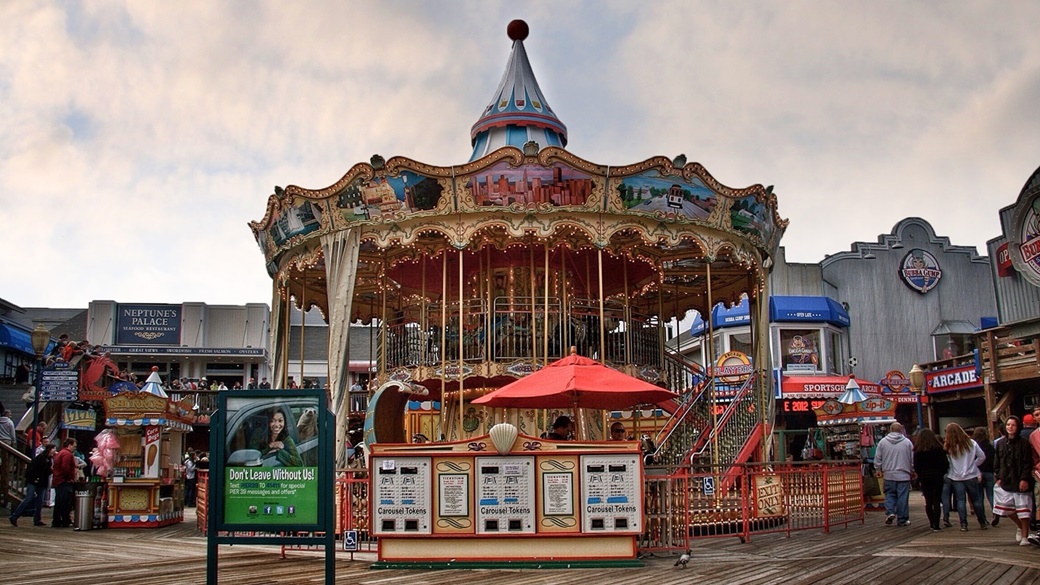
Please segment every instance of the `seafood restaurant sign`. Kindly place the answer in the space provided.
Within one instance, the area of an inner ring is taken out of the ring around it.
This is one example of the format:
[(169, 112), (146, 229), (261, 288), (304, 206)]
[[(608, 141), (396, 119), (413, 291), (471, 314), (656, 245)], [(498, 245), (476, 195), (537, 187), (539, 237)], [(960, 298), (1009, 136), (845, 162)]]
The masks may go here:
[(181, 329), (181, 305), (127, 304), (120, 304), (117, 309), (116, 340), (117, 345), (180, 345)]

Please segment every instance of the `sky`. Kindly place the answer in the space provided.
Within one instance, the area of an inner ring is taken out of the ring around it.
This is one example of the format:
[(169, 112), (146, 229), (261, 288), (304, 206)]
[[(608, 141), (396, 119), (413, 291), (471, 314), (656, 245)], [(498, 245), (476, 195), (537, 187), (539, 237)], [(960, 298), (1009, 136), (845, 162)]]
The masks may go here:
[(511, 49), (505, 26), (518, 17), (531, 26), (525, 47), (546, 100), (568, 128), (570, 152), (597, 164), (622, 165), (682, 153), (731, 188), (773, 184), (781, 217), (791, 220), (783, 241), (788, 261), (815, 263), (860, 241), (874, 242), (905, 217), (922, 217), (955, 245), (973, 246), (986, 255), (986, 241), (1001, 235), (998, 210), (1011, 204), (1040, 161), (1040, 3), (1030, 0), (889, 2), (786, 2), (610, 1), (569, 2), (419, 1), (7, 1), (0, 5), (0, 246), (5, 258), (0, 298), (23, 307), (85, 308), (91, 300), (146, 303), (270, 304), (272, 284), (247, 223), (262, 218), (275, 185), (323, 189), (372, 156), (403, 156), (440, 167), (468, 162), (469, 132), (498, 85)]

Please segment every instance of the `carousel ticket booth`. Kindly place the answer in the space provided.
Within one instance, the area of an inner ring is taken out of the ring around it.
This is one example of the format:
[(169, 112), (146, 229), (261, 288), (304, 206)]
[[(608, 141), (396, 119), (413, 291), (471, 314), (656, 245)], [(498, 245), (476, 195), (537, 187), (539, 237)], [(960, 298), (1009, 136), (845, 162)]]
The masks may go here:
[(119, 442), (107, 480), (108, 528), (137, 528), (165, 526), (183, 521), (184, 508), (183, 451), (183, 434), (191, 431), (191, 407), (151, 393), (129, 391), (113, 395), (105, 400), (106, 425)]
[(555, 441), (519, 434), (514, 426), (506, 423), (493, 426), (489, 434), (471, 440), (437, 444), (372, 444), (371, 464), (372, 530), (379, 538), (379, 563), (385, 566), (504, 564), (527, 562), (539, 564), (629, 566), (636, 565), (636, 538), (642, 532), (643, 498), (642, 454), (637, 442), (583, 442)]

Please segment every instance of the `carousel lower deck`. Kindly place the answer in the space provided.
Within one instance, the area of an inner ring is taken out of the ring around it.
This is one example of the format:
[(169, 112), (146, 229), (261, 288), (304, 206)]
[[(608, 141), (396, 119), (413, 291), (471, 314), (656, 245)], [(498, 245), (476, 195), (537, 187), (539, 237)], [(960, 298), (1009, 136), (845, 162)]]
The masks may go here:
[[(734, 537), (694, 541), (693, 558), (686, 569), (672, 566), (677, 557), (646, 557), (644, 567), (623, 569), (372, 570), (375, 553), (356, 553), (354, 562), (343, 550), (337, 553), (336, 582), (346, 584), (407, 583), (452, 584), (476, 578), (480, 583), (510, 585), (591, 583), (668, 585), (673, 583), (784, 584), (834, 583), (934, 584), (956, 582), (983, 584), (1040, 582), (1040, 548), (1019, 546), (1013, 540), (1014, 527), (1006, 520), (997, 527), (981, 532), (973, 521), (967, 534), (953, 528), (937, 533), (929, 532), (920, 494), (911, 495), (911, 527), (884, 526), (884, 513), (868, 513), (865, 524), (833, 529), (828, 535), (821, 530), (796, 531), (790, 538), (776, 534), (755, 536), (745, 545)], [(194, 509), (188, 509), (184, 523), (157, 529), (97, 530), (88, 532), (32, 526), (31, 518), (22, 518), (17, 529), (4, 522), (0, 527), (0, 562), (5, 583), (102, 585), (141, 583), (205, 584), (206, 570), (206, 539), (195, 530)], [(283, 560), (278, 547), (220, 546), (220, 583), (285, 584), (323, 582), (323, 552), (289, 550)]]

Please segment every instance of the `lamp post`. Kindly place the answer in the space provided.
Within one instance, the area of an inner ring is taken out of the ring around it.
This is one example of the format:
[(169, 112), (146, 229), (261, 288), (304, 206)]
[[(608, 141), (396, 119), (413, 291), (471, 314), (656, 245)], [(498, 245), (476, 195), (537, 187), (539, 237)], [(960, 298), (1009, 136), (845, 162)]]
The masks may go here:
[(50, 341), (50, 332), (41, 324), (37, 324), (36, 328), (31, 333), (31, 341), (33, 349), (36, 355), (35, 379), (34, 381), (35, 387), (33, 398), (33, 421), (31, 447), (32, 453), (34, 453), (39, 439), (37, 429), (39, 414), (39, 396), (40, 396), (44, 354)]
[(922, 402), (925, 391), (925, 372), (921, 369), (919, 365), (915, 363), (909, 372), (909, 376), (911, 388), (917, 397), (917, 408), (918, 424), (919, 428), (925, 428), (923, 416)]

